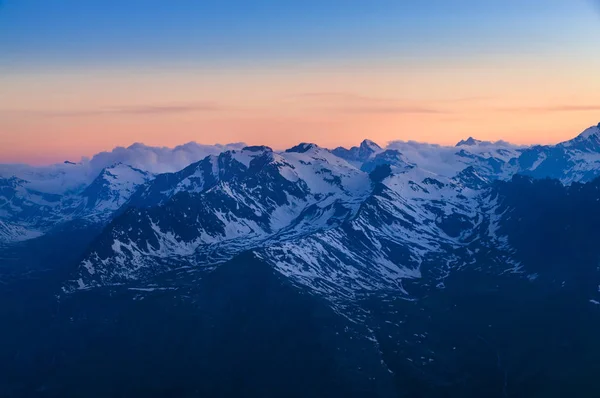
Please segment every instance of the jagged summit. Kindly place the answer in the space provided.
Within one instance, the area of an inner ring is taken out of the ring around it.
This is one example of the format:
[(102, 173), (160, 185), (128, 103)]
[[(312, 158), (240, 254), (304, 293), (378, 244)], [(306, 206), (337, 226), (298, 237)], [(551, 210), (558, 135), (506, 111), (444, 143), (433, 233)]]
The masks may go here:
[(377, 144), (371, 140), (365, 139), (361, 143), (358, 147), (354, 146), (349, 149), (342, 147), (335, 148), (332, 152), (335, 155), (355, 164), (363, 163), (365, 162), (375, 155), (383, 151), (383, 149)]
[(372, 141), (367, 139), (366, 139), (361, 142), (361, 143), (359, 147), (358, 156), (360, 160), (364, 160), (368, 159), (373, 155), (381, 151), (382, 151), (382, 149), (379, 145)]
[(455, 147), (413, 142), (392, 142), (384, 148), (368, 138), (350, 148), (339, 147), (332, 150), (322, 148), (313, 143), (303, 142), (284, 151), (274, 150), (267, 146), (227, 145), (201, 146), (197, 144), (187, 144), (178, 149), (154, 148), (138, 143), (127, 148), (118, 148), (111, 152), (103, 152), (86, 161), (76, 163), (68, 161), (43, 168), (23, 165), (1, 165), (0, 204), (3, 220), (17, 227), (42, 234), (54, 226), (73, 219), (93, 216), (102, 223), (118, 208), (127, 205), (146, 207), (164, 204), (176, 193), (183, 192), (199, 194), (221, 182), (227, 182), (242, 178), (263, 178), (268, 174), (272, 176), (274, 186), (302, 180), (299, 192), (321, 195), (319, 200), (329, 196), (337, 189), (347, 193), (361, 190), (364, 184), (370, 185), (368, 174), (385, 164), (396, 175), (422, 171), (447, 178), (469, 178), (468, 186), (475, 188), (496, 180), (507, 180), (516, 174), (530, 175), (536, 178), (555, 178), (566, 184), (591, 181), (600, 175), (600, 127), (596, 125), (588, 128), (572, 140), (555, 145), (520, 147), (501, 141), (492, 142), (477, 140), (473, 136), (461, 141)]
[(468, 139), (464, 140), (462, 140), (456, 144), (456, 147), (465, 146), (474, 146), (483, 143), (483, 141), (475, 139), (476, 138), (470, 137)]
[(378, 151), (382, 149), (378, 144), (371, 140), (367, 139), (366, 139), (362, 141), (360, 145), (360, 149), (365, 150)]
[(153, 178), (152, 174), (119, 162), (111, 166), (103, 169), (98, 177), (82, 192), (81, 197), (85, 200), (86, 215), (103, 218), (107, 218), (111, 212), (115, 211), (126, 202), (129, 198), (139, 187)]
[(264, 145), (258, 145), (254, 146), (247, 146), (241, 149), (244, 151), (255, 152), (273, 152), (272, 148), (269, 147)]
[(317, 144), (311, 143), (301, 143), (297, 145), (285, 150), (286, 153), (295, 153), (293, 152), (300, 153), (304, 153), (309, 151), (310, 150), (314, 149), (319, 148)]

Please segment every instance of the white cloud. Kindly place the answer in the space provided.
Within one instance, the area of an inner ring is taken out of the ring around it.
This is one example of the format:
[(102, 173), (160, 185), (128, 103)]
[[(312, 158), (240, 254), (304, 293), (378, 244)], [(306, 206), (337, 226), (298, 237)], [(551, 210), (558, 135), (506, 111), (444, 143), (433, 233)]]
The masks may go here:
[(116, 163), (124, 163), (140, 169), (154, 173), (159, 173), (174, 172), (182, 169), (190, 164), (198, 161), (209, 155), (217, 154), (232, 149), (240, 149), (246, 145), (242, 143), (223, 145), (203, 145), (193, 142), (173, 148), (163, 147), (152, 147), (139, 143), (134, 144), (126, 148), (122, 147), (118, 147), (109, 152), (102, 152), (97, 154), (89, 160), (84, 160), (83, 163), (88, 165), (94, 172), (98, 172), (104, 168)]
[(220, 153), (227, 150), (244, 148), (245, 144), (241, 143), (222, 145), (203, 145), (192, 142), (175, 148), (161, 147), (153, 147), (138, 143), (132, 145), (128, 147), (118, 147), (110, 151), (98, 153), (90, 159), (82, 159), (78, 164), (57, 164), (44, 167), (37, 167), (19, 164), (0, 164), (0, 177), (5, 178), (16, 177), (29, 182), (28, 188), (49, 193), (62, 193), (78, 189), (90, 183), (105, 168), (118, 163), (122, 163), (155, 174), (178, 171), (193, 163), (201, 160), (207, 156)]

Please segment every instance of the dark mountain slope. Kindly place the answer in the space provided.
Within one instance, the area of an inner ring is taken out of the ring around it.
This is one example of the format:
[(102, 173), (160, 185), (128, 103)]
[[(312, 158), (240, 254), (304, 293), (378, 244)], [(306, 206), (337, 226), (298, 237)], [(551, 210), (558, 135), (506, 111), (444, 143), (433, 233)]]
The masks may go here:
[(335, 313), (322, 301), (297, 289), (270, 268), (245, 255), (209, 274), (201, 275), (196, 284), (174, 290), (139, 291), (124, 289), (109, 291), (100, 289), (71, 296), (61, 301), (52, 318), (32, 335), (29, 343), (16, 345), (7, 350), (15, 355), (10, 369), (3, 374), (0, 393), (24, 396), (56, 397), (73, 396), (99, 397), (116, 396), (160, 396), (183, 397), (196, 396), (301, 397), (338, 396), (361, 397), (396, 397), (389, 372), (382, 367), (380, 354), (372, 342), (362, 337), (363, 329)]

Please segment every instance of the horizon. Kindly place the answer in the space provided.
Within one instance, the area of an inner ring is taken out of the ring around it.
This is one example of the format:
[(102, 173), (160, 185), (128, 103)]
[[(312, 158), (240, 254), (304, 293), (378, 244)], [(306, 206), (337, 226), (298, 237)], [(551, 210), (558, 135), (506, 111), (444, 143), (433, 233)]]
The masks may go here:
[(405, 2), (309, 1), (301, 5), (265, 0), (250, 4), (237, 0), (195, 3), (190, 1), (167, 5), (160, 1), (80, 1), (65, 0), (51, 4), (29, 0), (9, 1), (0, 4), (0, 87), (0, 163), (51, 164), (141, 142), (149, 146), (173, 147), (187, 141), (208, 145), (218, 142), (243, 142), (285, 149), (299, 142), (314, 142), (323, 147), (352, 146), (366, 137), (378, 143), (404, 139), (450, 146), (469, 135), (488, 142), (502, 140), (519, 145), (552, 144), (567, 140), (583, 125), (600, 120), (600, 57), (595, 49), (600, 32), (599, 14), (595, 2), (558, 0), (529, 2), (461, 0), (452, 4), (439, 0), (410, 4)]
[[(117, 146), (110, 149), (102, 150), (89, 156), (83, 155), (78, 158), (70, 158), (50, 163), (26, 163), (22, 162), (4, 163), (0, 162), (0, 165), (7, 166), (15, 166), (42, 167), (59, 166), (65, 164), (82, 165), (90, 162), (97, 156), (108, 154), (113, 154), (121, 150), (130, 150), (138, 148), (156, 150), (166, 150), (172, 152), (184, 149), (191, 145), (195, 145), (201, 148), (222, 147), (229, 147), (229, 150), (241, 150), (246, 147), (255, 146), (265, 146), (276, 152), (283, 152), (297, 145), (304, 144), (312, 144), (329, 151), (339, 148), (349, 149), (353, 147), (359, 147), (363, 142), (368, 141), (372, 142), (384, 150), (391, 149), (395, 149), (394, 145), (403, 144), (415, 144), (421, 146), (431, 146), (445, 148), (449, 148), (458, 147), (463, 141), (474, 140), (479, 144), (490, 145), (504, 145), (519, 149), (524, 149), (536, 146), (554, 146), (574, 139), (580, 136), (586, 131), (596, 127), (600, 128), (600, 123), (588, 126), (568, 139), (553, 143), (542, 143), (518, 144), (500, 139), (495, 141), (482, 140), (477, 137), (471, 136), (465, 137), (452, 144), (441, 144), (433, 142), (429, 142), (413, 140), (393, 140), (383, 143), (372, 140), (368, 138), (364, 138), (358, 142), (350, 145), (341, 145), (325, 147), (314, 142), (301, 141), (286, 147), (272, 147), (268, 145), (260, 144), (251, 144), (244, 142), (235, 142), (207, 144), (191, 141), (173, 146), (152, 146), (138, 141), (126, 146)], [(127, 162), (122, 161), (118, 161), (113, 164), (127, 164)]]

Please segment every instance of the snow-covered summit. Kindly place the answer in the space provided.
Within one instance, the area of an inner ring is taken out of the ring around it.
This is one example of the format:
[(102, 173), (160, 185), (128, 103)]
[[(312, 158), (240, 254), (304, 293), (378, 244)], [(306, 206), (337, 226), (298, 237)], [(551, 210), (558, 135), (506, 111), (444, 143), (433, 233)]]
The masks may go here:
[(363, 154), (372, 154), (380, 151), (383, 149), (376, 143), (368, 139), (366, 139), (361, 142), (359, 149)]
[(560, 143), (559, 146), (566, 148), (570, 148), (578, 150), (585, 151), (600, 152), (600, 123), (596, 126), (592, 126), (588, 128), (576, 137), (570, 140)]
[(370, 140), (366, 139), (361, 142), (360, 146), (354, 146), (349, 149), (342, 147), (338, 147), (332, 150), (332, 153), (350, 162), (355, 165), (359, 166), (371, 158), (375, 155), (383, 151), (383, 149), (377, 144)]
[(592, 126), (583, 131), (578, 137), (587, 139), (600, 136), (600, 124), (599, 122), (597, 126)]
[(85, 201), (86, 215), (105, 217), (110, 215), (110, 213), (115, 211), (126, 202), (139, 186), (145, 183), (153, 178), (153, 174), (143, 171), (122, 163), (118, 163), (102, 170), (100, 174), (81, 194)]
[[(43, 167), (20, 165), (0, 165), (2, 188), (0, 192), (0, 219), (14, 231), (21, 229), (42, 233), (63, 222), (79, 218), (105, 222), (121, 210), (129, 206), (151, 207), (164, 204), (179, 193), (201, 194), (207, 190), (244, 181), (249, 186), (259, 187), (273, 178), (280, 183), (287, 181), (306, 195), (343, 203), (355, 212), (355, 205), (368, 196), (371, 184), (389, 173), (426, 172), (443, 179), (455, 179), (473, 187), (481, 187), (495, 180), (506, 180), (517, 174), (525, 174), (538, 178), (558, 178), (564, 183), (590, 180), (600, 175), (600, 126), (592, 126), (575, 138), (557, 145), (522, 147), (502, 141), (483, 141), (470, 137), (454, 146), (447, 146), (406, 141), (393, 141), (383, 148), (371, 140), (365, 140), (349, 149), (341, 147), (329, 150), (312, 143), (302, 143), (282, 151), (259, 145), (234, 144), (209, 146), (190, 143), (174, 148), (159, 148), (138, 144), (101, 153), (77, 163), (69, 162)], [(374, 181), (368, 175), (377, 169)], [(245, 196), (246, 192), (241, 187), (238, 195)], [(28, 233), (19, 236), (35, 236)]]
[(473, 146), (481, 143), (484, 141), (477, 140), (472, 137), (467, 138), (469, 139), (459, 141), (456, 145), (456, 147), (465, 146)]
[(600, 127), (596, 125), (588, 128), (576, 137), (570, 140), (554, 145), (538, 145), (524, 150), (518, 160), (519, 172), (537, 178), (552, 178), (557, 179), (566, 184), (574, 182), (588, 182), (600, 176)]
[(300, 153), (304, 153), (314, 149), (320, 148), (316, 144), (312, 143), (301, 143), (299, 144), (294, 146), (290, 148), (285, 150), (285, 152), (290, 153), (295, 152)]

